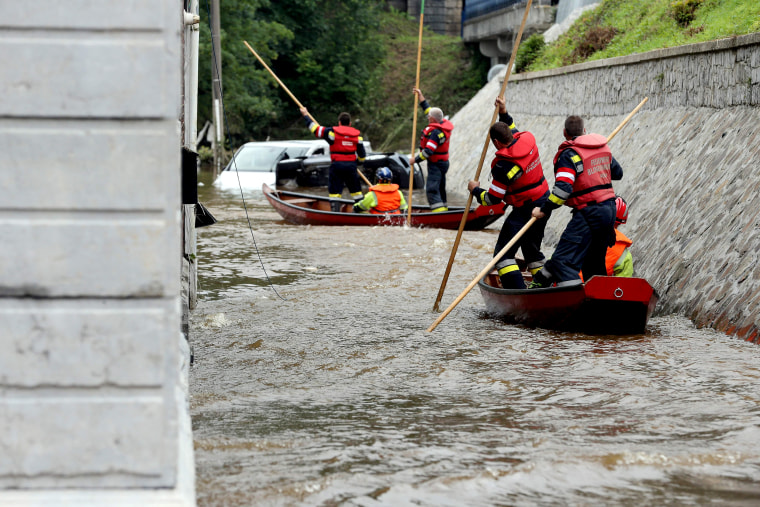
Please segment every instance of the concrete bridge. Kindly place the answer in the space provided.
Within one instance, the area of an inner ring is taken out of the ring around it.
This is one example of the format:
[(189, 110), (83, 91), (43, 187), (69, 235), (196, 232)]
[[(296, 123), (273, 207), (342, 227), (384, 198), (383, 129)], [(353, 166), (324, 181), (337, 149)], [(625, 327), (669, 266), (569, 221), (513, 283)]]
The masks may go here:
[[(527, 0), (441, 0), (428, 0), (425, 5), (424, 24), (437, 33), (452, 35), (460, 35), (466, 43), (477, 43), (482, 54), (490, 58), (492, 66), (501, 63), (507, 63), (510, 57), (516, 36), (523, 18)], [(534, 33), (542, 33), (552, 26), (555, 17), (554, 10), (561, 0), (533, 0), (523, 36), (524, 38)], [(421, 0), (388, 0), (388, 5), (419, 19)], [(574, 0), (564, 0), (567, 5), (574, 4)]]
[[(463, 11), (462, 37), (465, 42), (472, 43), (478, 43), (480, 52), (491, 59), (491, 66), (501, 63), (507, 63), (511, 55), (516, 37), (522, 22), (527, 0), (470, 0)], [(559, 0), (534, 0), (531, 5), (523, 35), (523, 40), (534, 33), (542, 33), (552, 26), (554, 19), (553, 5), (557, 4)]]

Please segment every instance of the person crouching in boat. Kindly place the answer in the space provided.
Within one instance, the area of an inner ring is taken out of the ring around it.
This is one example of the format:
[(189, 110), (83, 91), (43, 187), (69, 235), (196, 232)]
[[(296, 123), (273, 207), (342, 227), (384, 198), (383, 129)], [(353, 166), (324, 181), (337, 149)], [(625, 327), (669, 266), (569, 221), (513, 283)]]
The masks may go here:
[(329, 145), (331, 162), (328, 175), (328, 193), (330, 198), (331, 210), (335, 212), (340, 211), (342, 205), (340, 201), (344, 186), (348, 187), (350, 193), (355, 202), (361, 200), (363, 196), (358, 173), (357, 163), (362, 163), (366, 156), (366, 152), (360, 131), (352, 127), (350, 114), (346, 112), (339, 113), (338, 121), (339, 125), (332, 127), (324, 127), (314, 122), (305, 107), (301, 107), (300, 111), (310, 131), (318, 138), (326, 140)]
[(374, 214), (399, 214), (408, 208), (407, 203), (397, 184), (392, 183), (393, 175), (391, 170), (386, 167), (380, 167), (376, 172), (376, 178), (378, 183), (370, 188), (368, 192), (361, 201), (355, 203), (352, 210), (356, 213), (368, 212)]
[(615, 203), (616, 207), (615, 230), (615, 244), (607, 249), (606, 260), (606, 268), (608, 276), (634, 277), (634, 272), (632, 255), (629, 249), (633, 242), (624, 234), (618, 229), (619, 225), (626, 223), (628, 217), (627, 202), (620, 196), (616, 196)]
[(594, 275), (606, 275), (605, 257), (608, 247), (614, 244), (614, 224), (616, 212), (615, 197), (612, 181), (622, 179), (623, 169), (612, 155), (604, 136), (597, 134), (586, 134), (583, 121), (579, 116), (569, 116), (565, 122), (564, 135), (566, 140), (560, 145), (554, 159), (555, 183), (549, 198), (542, 206), (534, 208), (532, 216), (539, 219), (564, 204), (572, 208), (572, 216), (561, 236), (552, 256), (540, 271), (535, 274), (530, 288), (548, 287), (555, 283), (559, 286), (578, 283), (580, 271), (587, 281)]
[[(502, 201), (512, 206), (512, 210), (505, 220), (495, 246), (494, 255), (498, 254), (502, 249), (523, 227), (531, 218), (532, 209), (543, 206), (550, 194), (548, 184), (545, 179), (535, 138), (530, 132), (517, 130), (502, 97), (497, 97), (495, 104), (499, 109), (499, 120), (490, 129), (491, 140), (497, 150), (491, 166), (492, 181), (490, 187), (486, 190), (479, 187), (480, 182), (472, 180), (468, 184), (468, 190), (481, 205), (488, 206), (497, 204)], [(518, 249), (521, 249), (529, 270), (534, 273), (540, 270), (545, 262), (545, 255), (540, 251), (548, 216), (534, 223), (523, 235), (495, 264), (503, 289), (526, 289), (525, 283), (515, 258)]]

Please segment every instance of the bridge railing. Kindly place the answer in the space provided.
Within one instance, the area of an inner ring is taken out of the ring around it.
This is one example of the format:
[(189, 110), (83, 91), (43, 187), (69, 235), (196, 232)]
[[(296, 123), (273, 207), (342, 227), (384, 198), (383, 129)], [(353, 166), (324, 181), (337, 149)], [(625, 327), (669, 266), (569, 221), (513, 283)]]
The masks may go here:
[(464, 7), (462, 15), (462, 22), (469, 20), (500, 10), (513, 5), (524, 3), (527, 1), (525, 0), (467, 0)]

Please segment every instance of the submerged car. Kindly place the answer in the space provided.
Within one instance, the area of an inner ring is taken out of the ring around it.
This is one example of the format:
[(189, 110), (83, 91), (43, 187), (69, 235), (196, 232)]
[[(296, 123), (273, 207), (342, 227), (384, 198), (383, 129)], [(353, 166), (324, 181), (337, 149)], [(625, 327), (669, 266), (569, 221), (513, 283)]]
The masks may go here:
[[(329, 151), (325, 150), (323, 154), (315, 153), (305, 156), (283, 160), (277, 163), (276, 174), (276, 185), (280, 187), (316, 187), (327, 186), (328, 180), (330, 161)], [(359, 165), (359, 169), (369, 181), (375, 182), (375, 171), (381, 167), (388, 167), (393, 174), (393, 183), (398, 184), (400, 188), (405, 189), (409, 188), (410, 166), (408, 156), (394, 152), (382, 153), (376, 153), (369, 151), (363, 163)], [(424, 178), (421, 168), (415, 163), (413, 188), (424, 188)]]
[[(263, 183), (273, 187), (327, 187), (330, 160), (328, 143), (322, 139), (307, 140), (249, 142), (240, 147), (213, 184), (223, 190), (239, 191), (241, 187), (246, 190), (259, 191)], [(359, 168), (369, 181), (375, 181), (375, 171), (380, 167), (388, 167), (394, 175), (393, 181), (405, 190), (409, 185), (410, 164), (406, 155), (395, 153), (374, 153), (369, 142), (365, 140), (364, 144), (367, 155), (363, 164), (359, 164)], [(414, 188), (424, 188), (424, 177), (419, 165), (415, 163), (414, 180)]]
[(323, 154), (328, 147), (327, 142), (322, 140), (296, 140), (294, 141), (278, 141), (252, 142), (246, 143), (237, 150), (233, 157), (217, 178), (213, 184), (223, 190), (237, 190), (241, 188), (259, 191), (262, 184), (275, 185), (277, 164), (283, 160), (298, 159)]

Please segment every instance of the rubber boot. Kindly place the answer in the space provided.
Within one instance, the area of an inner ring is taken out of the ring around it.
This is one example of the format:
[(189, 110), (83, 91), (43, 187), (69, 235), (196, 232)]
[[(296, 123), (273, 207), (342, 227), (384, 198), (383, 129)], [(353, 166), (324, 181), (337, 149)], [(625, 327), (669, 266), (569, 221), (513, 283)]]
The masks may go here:
[(500, 275), (500, 279), (502, 288), (507, 289), (525, 289), (526, 287), (523, 277), (519, 269), (517, 269)]
[(532, 289), (550, 287), (552, 283), (550, 278), (546, 275), (546, 271), (542, 269), (533, 275), (533, 280), (528, 288)]
[(342, 204), (341, 202), (335, 201), (330, 201), (331, 211), (334, 212), (341, 212)]

